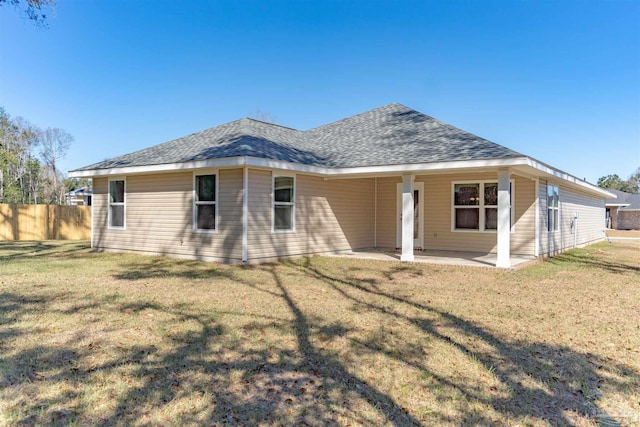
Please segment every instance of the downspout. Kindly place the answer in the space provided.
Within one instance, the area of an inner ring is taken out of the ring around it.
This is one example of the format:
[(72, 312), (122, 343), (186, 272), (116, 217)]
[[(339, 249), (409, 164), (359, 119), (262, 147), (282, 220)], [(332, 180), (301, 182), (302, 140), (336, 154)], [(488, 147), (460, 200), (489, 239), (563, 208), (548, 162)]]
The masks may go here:
[(573, 222), (574, 242), (573, 247), (575, 248), (577, 247), (577, 243), (578, 225), (578, 221), (579, 215), (576, 211), (574, 217)]
[(534, 204), (535, 208), (534, 221), (535, 221), (534, 228), (534, 257), (540, 257), (540, 205), (539, 182), (539, 178), (535, 178), (535, 198)]
[(247, 265), (248, 259), (248, 169), (246, 165), (243, 168), (243, 192), (242, 205), (242, 263)]
[(378, 184), (377, 177), (374, 178), (375, 185), (374, 188), (374, 248), (377, 248), (377, 202)]
[[(94, 250), (94, 226), (93, 222), (95, 217), (94, 212), (94, 203), (95, 201), (93, 196), (93, 192), (92, 191), (91, 206), (91, 212), (90, 237), (90, 241), (91, 249)], [(92, 179), (92, 188), (94, 184)]]

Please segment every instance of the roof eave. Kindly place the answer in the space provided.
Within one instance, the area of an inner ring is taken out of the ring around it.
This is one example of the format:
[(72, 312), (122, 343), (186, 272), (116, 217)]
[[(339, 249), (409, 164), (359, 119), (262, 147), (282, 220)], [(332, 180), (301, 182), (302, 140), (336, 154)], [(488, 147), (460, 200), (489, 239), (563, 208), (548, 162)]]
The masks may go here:
[(596, 194), (604, 198), (616, 198), (616, 195), (562, 171), (558, 170), (527, 156), (486, 159), (477, 159), (408, 164), (345, 167), (329, 167), (310, 165), (278, 160), (246, 156), (220, 158), (177, 163), (137, 166), (127, 166), (115, 168), (70, 171), (68, 176), (76, 178), (95, 178), (119, 175), (130, 175), (187, 171), (208, 168), (222, 168), (247, 166), (252, 167), (284, 170), (325, 176), (327, 178), (356, 178), (380, 176), (394, 176), (406, 174), (414, 174), (423, 172), (442, 173), (460, 171), (472, 169), (476, 170), (502, 168), (518, 168), (529, 173), (530, 176), (552, 178), (559, 179), (592, 194)]

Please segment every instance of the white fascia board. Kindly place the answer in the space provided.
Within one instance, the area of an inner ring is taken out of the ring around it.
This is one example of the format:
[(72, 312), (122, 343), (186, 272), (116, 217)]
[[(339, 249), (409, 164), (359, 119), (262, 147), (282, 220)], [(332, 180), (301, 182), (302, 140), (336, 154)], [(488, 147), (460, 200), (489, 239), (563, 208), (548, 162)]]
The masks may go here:
[(615, 195), (567, 173), (553, 168), (532, 158), (526, 156), (511, 158), (468, 160), (426, 163), (337, 168), (323, 167), (276, 160), (247, 156), (238, 156), (228, 158), (201, 160), (188, 162), (141, 166), (135, 166), (105, 169), (99, 169), (69, 172), (69, 177), (78, 178), (101, 177), (115, 175), (126, 175), (186, 171), (195, 169), (206, 168), (238, 167), (245, 166), (270, 169), (276, 169), (317, 175), (321, 175), (328, 179), (368, 177), (387, 175), (400, 175), (410, 173), (441, 172), (471, 169), (510, 167), (528, 167), (535, 170), (534, 175), (543, 176), (551, 176), (562, 180), (579, 187), (588, 192), (597, 194), (606, 198), (616, 198)]
[(151, 173), (184, 171), (203, 168), (213, 168), (240, 166), (248, 166), (261, 168), (287, 170), (295, 172), (315, 174), (339, 178), (345, 175), (360, 175), (401, 174), (413, 172), (446, 170), (455, 169), (499, 167), (521, 165), (526, 164), (526, 158), (506, 159), (474, 160), (443, 162), (373, 166), (341, 168), (331, 168), (246, 156), (235, 157), (178, 163), (138, 166), (128, 166), (115, 168), (74, 171), (69, 172), (69, 177), (97, 177), (115, 175), (147, 174)]
[(327, 174), (329, 177), (335, 176), (356, 174), (359, 175), (376, 175), (385, 174), (392, 175), (436, 171), (443, 171), (451, 169), (484, 168), (514, 166), (525, 164), (526, 157), (520, 158), (512, 158), (479, 160), (470, 160), (409, 164), (357, 167), (349, 168), (334, 168), (328, 169)]
[(593, 185), (581, 179), (559, 170), (551, 167), (537, 160), (531, 158), (527, 158), (530, 166), (548, 175), (561, 179), (592, 193), (595, 193), (606, 198), (618, 198), (615, 194), (609, 192), (599, 187)]
[(85, 178), (100, 177), (114, 175), (123, 175), (144, 174), (164, 172), (169, 172), (186, 171), (204, 168), (216, 168), (234, 166), (240, 166), (244, 165), (244, 157), (230, 157), (228, 158), (202, 160), (178, 163), (174, 163), (139, 166), (127, 166), (116, 168), (101, 169), (74, 171), (69, 171), (69, 177), (80, 178)]

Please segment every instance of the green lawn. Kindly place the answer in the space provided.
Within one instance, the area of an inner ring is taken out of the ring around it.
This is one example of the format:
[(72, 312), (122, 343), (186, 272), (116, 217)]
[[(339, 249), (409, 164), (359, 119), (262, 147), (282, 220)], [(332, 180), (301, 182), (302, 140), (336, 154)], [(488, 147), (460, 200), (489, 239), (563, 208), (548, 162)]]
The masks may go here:
[(0, 242), (0, 424), (15, 425), (497, 425), (640, 425), (640, 242), (622, 241), (595, 245), (514, 271), (314, 257), (291, 262), (246, 267), (125, 254), (92, 253), (84, 242)]

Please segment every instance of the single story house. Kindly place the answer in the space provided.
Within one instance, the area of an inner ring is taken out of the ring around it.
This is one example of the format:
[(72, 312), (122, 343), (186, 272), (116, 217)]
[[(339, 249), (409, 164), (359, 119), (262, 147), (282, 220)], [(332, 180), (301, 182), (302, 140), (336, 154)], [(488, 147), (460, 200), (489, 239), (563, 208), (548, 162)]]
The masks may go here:
[(608, 228), (622, 230), (640, 230), (640, 194), (635, 194), (627, 193), (622, 191), (609, 189), (608, 191), (616, 196), (615, 198), (608, 198), (605, 203), (606, 211), (606, 222)]
[(510, 267), (511, 253), (536, 257), (553, 255), (571, 247), (589, 244), (605, 238), (605, 198), (613, 196), (604, 190), (532, 158), (459, 129), (396, 103), (305, 131), (245, 118), (75, 170), (68, 175), (93, 179), (92, 247), (97, 250), (126, 251), (235, 263), (256, 263), (314, 254), (372, 248), (401, 248), (401, 261), (413, 261), (415, 249), (496, 253), (498, 267)]
[(92, 186), (83, 186), (83, 187), (67, 192), (65, 196), (66, 205), (81, 206), (90, 206), (92, 201)]

